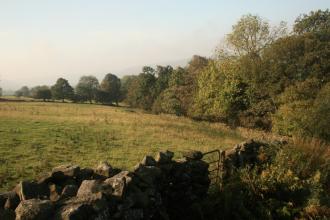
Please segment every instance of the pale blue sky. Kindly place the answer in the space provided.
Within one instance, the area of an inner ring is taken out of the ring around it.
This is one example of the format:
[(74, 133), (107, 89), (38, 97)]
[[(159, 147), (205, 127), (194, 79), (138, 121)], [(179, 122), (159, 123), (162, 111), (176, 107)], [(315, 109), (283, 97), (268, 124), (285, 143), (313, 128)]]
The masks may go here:
[(149, 64), (171, 64), (182, 63), (194, 54), (210, 56), (216, 46), (226, 33), (230, 31), (232, 25), (243, 15), (248, 13), (257, 14), (275, 24), (283, 20), (291, 24), (298, 15), (317, 9), (325, 9), (330, 7), (330, 0), (238, 0), (234, 1), (212, 0), (92, 0), (0, 0), (0, 86), (6, 88), (16, 88), (26, 84), (30, 86), (38, 84), (53, 84), (58, 77), (66, 77), (74, 86), (81, 75), (88, 74), (96, 75), (100, 80), (108, 71), (119, 75), (135, 73), (138, 67)]

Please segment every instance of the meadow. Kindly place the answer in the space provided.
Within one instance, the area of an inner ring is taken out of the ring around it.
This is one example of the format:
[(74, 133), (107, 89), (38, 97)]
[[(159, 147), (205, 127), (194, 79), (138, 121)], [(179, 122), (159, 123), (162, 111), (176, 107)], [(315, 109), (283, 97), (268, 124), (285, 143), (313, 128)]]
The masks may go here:
[(123, 107), (114, 107), (91, 104), (83, 104), (44, 102), (0, 102), (0, 190), (6, 190), (11, 188), (20, 180), (37, 178), (47, 172), (56, 165), (70, 163), (79, 165), (83, 167), (94, 167), (101, 161), (108, 161), (112, 166), (124, 169), (132, 169), (146, 154), (153, 155), (162, 150), (169, 150), (176, 153), (176, 157), (180, 157), (183, 152), (191, 150), (209, 151), (215, 149), (223, 149), (231, 147), (245, 139), (239, 130), (233, 130), (219, 123), (199, 122), (187, 118), (170, 115), (152, 115), (139, 110)]

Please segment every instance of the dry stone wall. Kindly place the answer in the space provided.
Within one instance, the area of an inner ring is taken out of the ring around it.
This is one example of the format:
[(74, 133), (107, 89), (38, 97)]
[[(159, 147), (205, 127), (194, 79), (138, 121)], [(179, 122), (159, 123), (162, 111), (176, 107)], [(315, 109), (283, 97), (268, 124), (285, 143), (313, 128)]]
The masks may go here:
[[(198, 205), (207, 195), (210, 185), (209, 170), (209, 164), (203, 160), (203, 153), (198, 151), (184, 153), (184, 158), (179, 160), (173, 160), (174, 153), (167, 151), (158, 153), (155, 158), (146, 155), (141, 162), (135, 166), (133, 171), (124, 171), (114, 168), (106, 162), (101, 162), (95, 169), (83, 168), (73, 165), (64, 165), (56, 167), (46, 176), (34, 182), (22, 181), (10, 192), (0, 193), (0, 219), (35, 220), (86, 220), (92, 219), (101, 220), (111, 219), (138, 220), (202, 219), (198, 210)], [(263, 152), (269, 147), (266, 143), (251, 140), (237, 145), (232, 148), (221, 153), (221, 176), (223, 180), (230, 176), (236, 170), (247, 165), (252, 166), (267, 158), (262, 158)], [(276, 145), (286, 144), (284, 141)]]
[(192, 209), (192, 205), (206, 197), (210, 182), (208, 175), (208, 164), (202, 160), (202, 152), (188, 153), (186, 158), (179, 160), (173, 160), (174, 153), (167, 151), (158, 153), (156, 157), (147, 156), (131, 171), (123, 171), (114, 168), (106, 162), (100, 163), (95, 169), (83, 168), (73, 165), (63, 165), (55, 168), (46, 176), (34, 182), (26, 181), (20, 182), (12, 191), (0, 194), (0, 219), (34, 220), (49, 219), (78, 220), (83, 219), (125, 219), (129, 220), (160, 219), (175, 219), (188, 216)]

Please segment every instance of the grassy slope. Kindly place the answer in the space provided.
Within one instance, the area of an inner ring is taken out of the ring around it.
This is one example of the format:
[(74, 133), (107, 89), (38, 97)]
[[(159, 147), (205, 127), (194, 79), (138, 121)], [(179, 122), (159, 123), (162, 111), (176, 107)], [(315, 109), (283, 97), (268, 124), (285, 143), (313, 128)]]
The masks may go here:
[(230, 147), (244, 139), (235, 131), (231, 130), (220, 124), (210, 124), (206, 122), (196, 122), (186, 118), (167, 115), (153, 115), (131, 110), (130, 109), (84, 104), (24, 102), (20, 103), (10, 102), (1, 102), (0, 107), (0, 190), (8, 189), (21, 179), (30, 179), (35, 178), (58, 164), (70, 163), (93, 167), (101, 160), (108, 160), (113, 166), (125, 169), (130, 169), (146, 154), (154, 155), (157, 151), (166, 149), (176, 152), (179, 157), (181, 152), (193, 149), (204, 151), (220, 148)]

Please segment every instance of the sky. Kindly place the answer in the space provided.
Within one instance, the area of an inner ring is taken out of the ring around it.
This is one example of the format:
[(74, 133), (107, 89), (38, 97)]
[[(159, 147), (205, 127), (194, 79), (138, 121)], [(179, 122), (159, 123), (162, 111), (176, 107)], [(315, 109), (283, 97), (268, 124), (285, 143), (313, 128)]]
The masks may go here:
[(74, 86), (82, 75), (95, 75), (100, 81), (106, 73), (114, 73), (120, 77), (124, 75), (137, 74), (143, 65), (184, 65), (195, 54), (210, 57), (213, 53), (215, 48), (241, 16), (249, 13), (258, 15), (267, 20), (272, 24), (277, 24), (281, 21), (285, 21), (292, 25), (296, 17), (303, 13), (307, 13), (313, 10), (330, 8), (330, 0), (192, 0), (68, 0), (0, 0), (0, 87), (13, 90), (25, 85), (29, 86), (54, 84), (57, 78), (64, 77)]

